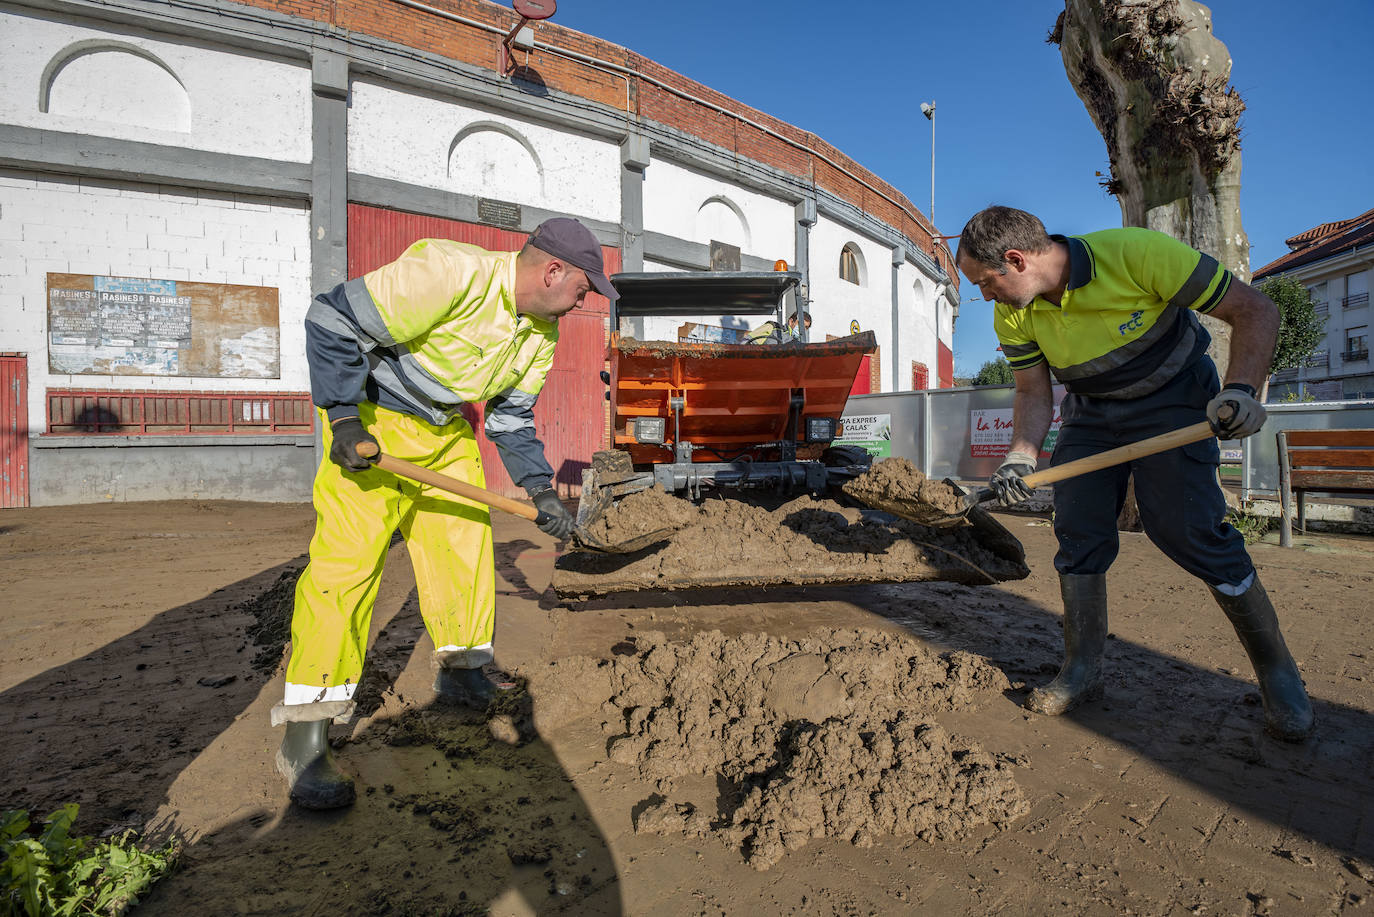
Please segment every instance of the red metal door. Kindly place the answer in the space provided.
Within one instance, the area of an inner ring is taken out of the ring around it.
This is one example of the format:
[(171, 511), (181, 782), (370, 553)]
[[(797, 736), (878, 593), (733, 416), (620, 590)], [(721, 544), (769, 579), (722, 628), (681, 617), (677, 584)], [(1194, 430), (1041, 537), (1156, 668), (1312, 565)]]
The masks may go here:
[(28, 456), (27, 389), (27, 360), (24, 354), (2, 354), (0, 358), (0, 508), (24, 507), (29, 505), (29, 493), (27, 472)]
[[(605, 298), (591, 292), (582, 307), (562, 318), (555, 360), (536, 407), (536, 429), (555, 474), (555, 485), (564, 497), (580, 494), (581, 471), (588, 466), (593, 451), (608, 448), (606, 409), (600, 373), (605, 366), (606, 326), (609, 304)], [(528, 234), (439, 218), (350, 204), (348, 214), (348, 276), (356, 277), (397, 258), (412, 242), (422, 238), (444, 238), (475, 244), (493, 251), (516, 251), (524, 244)], [(510, 481), (495, 446), (482, 433), (482, 406), (469, 406), (464, 412), (476, 430), (484, 464), (488, 489), (510, 496), (523, 497), (525, 492)], [(620, 270), (620, 249), (602, 246), (607, 274)]]
[(862, 359), (849, 395), (853, 396), (871, 393), (871, 355), (865, 355)]
[(952, 349), (941, 341), (937, 341), (937, 388), (948, 388), (953, 387), (953, 369), (954, 363)]
[(913, 362), (912, 367), (912, 387), (914, 391), (922, 391), (929, 388), (929, 372), (928, 368), (925, 364), (917, 362)]

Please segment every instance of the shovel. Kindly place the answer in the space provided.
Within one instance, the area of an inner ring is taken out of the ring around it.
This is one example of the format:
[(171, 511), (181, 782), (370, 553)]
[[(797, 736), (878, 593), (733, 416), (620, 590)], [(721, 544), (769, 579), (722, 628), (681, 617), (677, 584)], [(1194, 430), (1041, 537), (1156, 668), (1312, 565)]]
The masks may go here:
[[(540, 524), (550, 517), (532, 505), (494, 493), (474, 485), (401, 459), (381, 453), (379, 448), (371, 443), (364, 442), (357, 445), (356, 450), (361, 457), (371, 460), (376, 466), (393, 474), (461, 496), (490, 507), (502, 510)], [(578, 545), (593, 551), (611, 554), (632, 553), (664, 540), (672, 534), (672, 530), (657, 530), (614, 543), (610, 543), (591, 534), (585, 526), (591, 524), (605, 510), (603, 505), (596, 514), (574, 528), (573, 535)]]
[[(921, 524), (935, 526), (958, 522), (973, 509), (996, 496), (989, 486), (970, 493), (953, 481), (946, 478), (943, 483), (952, 493), (944, 493), (938, 503), (922, 496), (882, 493), (851, 486), (862, 484), (863, 478), (857, 478), (844, 485), (845, 492), (869, 506)], [(1072, 461), (1024, 476), (1022, 480), (1032, 488), (1064, 480), (1203, 440), (1215, 435), (1209, 422), (1204, 421), (1094, 455)]]

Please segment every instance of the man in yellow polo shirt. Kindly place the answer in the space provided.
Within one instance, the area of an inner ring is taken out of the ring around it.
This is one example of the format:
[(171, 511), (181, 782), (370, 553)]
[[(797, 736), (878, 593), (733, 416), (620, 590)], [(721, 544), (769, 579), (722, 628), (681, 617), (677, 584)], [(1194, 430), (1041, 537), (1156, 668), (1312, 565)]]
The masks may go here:
[[(994, 329), (1015, 375), (1013, 438), (1008, 456), (989, 483), (1005, 506), (1032, 495), (1022, 476), (1032, 473), (1053, 414), (1051, 375), (1065, 386), (1061, 427), (1051, 461), (1054, 466), (1208, 419), (1221, 438), (1238, 439), (1257, 433), (1267, 415), (1254, 396), (1268, 373), (1280, 320), (1275, 304), (1207, 256), (1164, 234), (1140, 228), (1112, 229), (1076, 237), (1050, 236), (1035, 215), (996, 205), (973, 215), (961, 233), (956, 264), (987, 300), (995, 302)], [(1236, 630), (1258, 675), (1268, 732), (1287, 741), (1302, 741), (1313, 729), (1314, 716), (1302, 679), (1283, 639), (1275, 613), (1238, 532), (1224, 520), (1227, 505), (1217, 480), (1219, 443), (1211, 439), (1055, 484), (1054, 490), (1056, 557), (1065, 612), (1065, 661), (1056, 679), (1030, 693), (1026, 707), (1053, 716), (1103, 696), (1102, 657), (1108, 632), (1106, 574), (1119, 549), (1116, 522), (1132, 474), (1146, 534), (1169, 558), (1204, 581)], [(1210, 338), (1195, 315), (1201, 311), (1232, 326), (1229, 370), (1224, 388), (1206, 351)]]
[(313, 497), (318, 517), (308, 565), (297, 583), (284, 701), (272, 710), (272, 724), (287, 727), (277, 762), (294, 802), (311, 809), (347, 806), (356, 798), (352, 780), (335, 764), (328, 741), (328, 725), (349, 720), (369, 634), (369, 622), (393, 531), (401, 531), (414, 565), (420, 609), (435, 648), (435, 689), (440, 699), (483, 708), (498, 689), (480, 669), (492, 660), (495, 601), (493, 549), (487, 508), (377, 470), (355, 450), (360, 443), (376, 444), (385, 453), (482, 486), (484, 481), (475, 433), (459, 412), (463, 404), (486, 404), (485, 433), (497, 446), (508, 473), (541, 510), (541, 529), (559, 539), (569, 536), (574, 522), (551, 486), (553, 472), (534, 429), (533, 408), (553, 361), (560, 317), (580, 305), (590, 289), (615, 299), (595, 236), (575, 219), (555, 218), (538, 225), (521, 252), (491, 252), (441, 238), (416, 241), (396, 261), (317, 296), (306, 316), (306, 345), (313, 400), (325, 422), (324, 444), (329, 453), (316, 474)]

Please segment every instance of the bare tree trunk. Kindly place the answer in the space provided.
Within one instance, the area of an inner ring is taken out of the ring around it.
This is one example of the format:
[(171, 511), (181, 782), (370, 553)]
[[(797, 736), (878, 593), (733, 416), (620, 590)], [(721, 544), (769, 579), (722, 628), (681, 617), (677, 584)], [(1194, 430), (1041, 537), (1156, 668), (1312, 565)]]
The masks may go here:
[[(1241, 222), (1239, 202), (1241, 168), (1239, 118), (1245, 104), (1229, 84), (1231, 58), (1224, 44), (1212, 34), (1210, 9), (1194, 0), (1068, 0), (1050, 39), (1059, 44), (1067, 74), (1106, 143), (1112, 170), (1106, 188), (1119, 199), (1124, 225), (1146, 227), (1167, 233), (1218, 259), (1240, 279), (1250, 280), (1249, 243)], [(1203, 317), (1213, 341), (1209, 351), (1224, 378), (1229, 360), (1229, 326)]]
[[(1059, 45), (1067, 74), (1106, 143), (1112, 172), (1105, 187), (1119, 199), (1124, 225), (1151, 228), (1173, 236), (1214, 257), (1244, 282), (1250, 279), (1249, 244), (1241, 222), (1239, 202), (1241, 165), (1239, 119), (1245, 104), (1229, 83), (1232, 60), (1224, 44), (1212, 34), (1211, 11), (1196, 0), (1067, 0), (1049, 40)], [(1230, 326), (1202, 315), (1212, 340), (1208, 350), (1224, 380), (1229, 364)], [(1132, 485), (1117, 526), (1125, 530), (1140, 530)]]

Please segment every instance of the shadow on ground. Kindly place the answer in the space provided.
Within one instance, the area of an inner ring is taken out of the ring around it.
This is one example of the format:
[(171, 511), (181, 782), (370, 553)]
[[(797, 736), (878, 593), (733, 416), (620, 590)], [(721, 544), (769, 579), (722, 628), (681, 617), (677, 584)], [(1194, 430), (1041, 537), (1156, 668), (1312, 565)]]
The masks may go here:
[(282, 643), (257, 648), (248, 634), (263, 617), (264, 597), (289, 620), (292, 584), (306, 560), (302, 557), (254, 575), (198, 600), (158, 614), (142, 627), (80, 658), (52, 668), (0, 694), (0, 742), (6, 749), (7, 773), (0, 804), (42, 816), (68, 802), (80, 803), (77, 832), (91, 835), (126, 826), (156, 835), (183, 830), (176, 824), (149, 824), (173, 785), (203, 755), (231, 757), (215, 766), (235, 779), (201, 791), (214, 796), (205, 808), (231, 814), (228, 825), (188, 840), (179, 870), (160, 882), (138, 907), (141, 914), (480, 914), (501, 903), (543, 914), (573, 908), (609, 915), (621, 912), (618, 878), (606, 840), (552, 749), (533, 731), (532, 698), (492, 727), (484, 715), (432, 705), (432, 694), (406, 699), (396, 693), (396, 679), (409, 663), (424, 630), (414, 593), (376, 631), (358, 693), (361, 729), (334, 728), (340, 761), (358, 778), (359, 801), (349, 810), (319, 814), (288, 805), (284, 785), (272, 770), (266, 806), (257, 805), (280, 731), (235, 727), (228, 742), (216, 742), (245, 715), (266, 717), (264, 685), (281, 679)]

